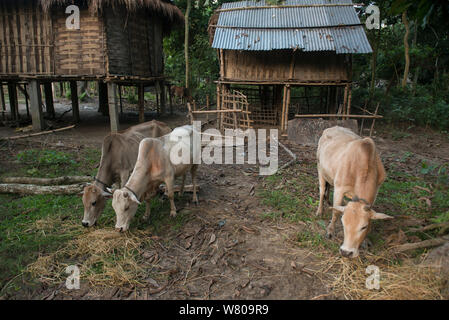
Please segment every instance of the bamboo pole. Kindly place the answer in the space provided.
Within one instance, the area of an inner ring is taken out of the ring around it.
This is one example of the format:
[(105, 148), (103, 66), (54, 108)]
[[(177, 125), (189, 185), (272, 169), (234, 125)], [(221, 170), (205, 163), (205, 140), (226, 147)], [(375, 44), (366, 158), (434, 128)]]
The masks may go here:
[(375, 113), (374, 116), (370, 130), (370, 134), (369, 136), (371, 137), (373, 132), (376, 118), (378, 110), (380, 103), (378, 103), (376, 107)]
[(353, 118), (357, 118), (364, 119), (362, 118), (369, 119), (382, 119), (383, 117), (384, 116), (374, 115), (375, 116), (369, 115), (353, 115), (333, 114), (308, 114), (306, 115), (299, 114), (295, 115), (295, 118), (337, 118), (342, 117)]
[(51, 130), (45, 131), (37, 133), (30, 134), (17, 136), (8, 137), (4, 137), (0, 138), (0, 140), (14, 140), (18, 139), (31, 137), (43, 135), (47, 134), (52, 133), (63, 131), (74, 128), (75, 126), (76, 125), (72, 125), (67, 127)]

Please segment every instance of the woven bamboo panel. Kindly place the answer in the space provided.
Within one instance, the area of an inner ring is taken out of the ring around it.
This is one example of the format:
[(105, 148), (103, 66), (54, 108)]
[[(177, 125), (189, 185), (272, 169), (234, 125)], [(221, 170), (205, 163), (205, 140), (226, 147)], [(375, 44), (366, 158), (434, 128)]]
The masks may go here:
[(163, 71), (162, 38), (162, 23), (160, 17), (149, 17), (146, 12), (139, 12), (127, 15), (124, 10), (119, 10), (107, 9), (105, 14), (106, 36), (108, 59), (108, 73), (114, 75), (122, 75), (143, 76), (148, 77), (161, 75)]
[(220, 100), (221, 102), (221, 110), (242, 110), (237, 112), (223, 113), (221, 119), (222, 129), (235, 129), (239, 128), (243, 130), (247, 129), (252, 127), (252, 121), (250, 118), (250, 114), (251, 114), (248, 110), (248, 104), (246, 96), (240, 92), (234, 90), (230, 91), (225, 89), (221, 94)]
[(337, 82), (349, 80), (350, 76), (345, 59), (345, 55), (338, 55), (334, 53), (320, 52), (295, 53), (295, 58), (292, 71), (292, 57), (293, 51), (289, 50), (275, 50), (266, 52), (262, 51), (242, 51), (224, 50), (224, 73), (221, 78), (233, 80), (250, 81), (283, 81), (292, 80), (300, 82)]
[(42, 14), (40, 9), (34, 1), (16, 0), (18, 1), (0, 1), (0, 74), (11, 75), (20, 74), (49, 75), (53, 73), (53, 64), (52, 25), (50, 19)]
[(106, 63), (103, 22), (101, 17), (91, 15), (86, 8), (80, 11), (80, 30), (73, 30), (67, 29), (66, 24), (67, 15), (65, 15), (63, 10), (58, 10), (53, 13), (53, 17), (55, 49), (55, 71), (56, 75), (79, 75), (98, 76), (105, 75), (106, 71), (105, 65)]

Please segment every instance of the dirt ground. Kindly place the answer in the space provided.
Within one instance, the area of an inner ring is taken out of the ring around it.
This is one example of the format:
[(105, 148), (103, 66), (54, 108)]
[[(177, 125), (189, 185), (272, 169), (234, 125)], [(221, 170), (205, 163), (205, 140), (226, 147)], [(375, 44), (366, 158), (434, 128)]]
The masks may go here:
[[(63, 284), (50, 286), (43, 285), (39, 288), (22, 292), (15, 298), (50, 299), (342, 299), (342, 295), (335, 295), (325, 280), (327, 275), (320, 273), (323, 258), (298, 243), (297, 235), (307, 229), (308, 225), (300, 221), (293, 222), (283, 219), (264, 219), (263, 214), (271, 210), (262, 200), (258, 192), (265, 188), (265, 178), (258, 175), (258, 167), (249, 165), (201, 165), (198, 180), (201, 189), (199, 195), (200, 202), (198, 206), (191, 204), (188, 197), (184, 197), (177, 205), (178, 211), (186, 213), (187, 221), (176, 231), (168, 229), (154, 237), (152, 248), (147, 248), (145, 254), (152, 259), (152, 268), (162, 277), (157, 280), (149, 277), (147, 286), (141, 287), (128, 286), (107, 288), (95, 287), (83, 281), (80, 290), (67, 290)], [(432, 162), (449, 163), (449, 136), (422, 129), (414, 129), (413, 136), (402, 136), (397, 139), (391, 134), (393, 128), (379, 125), (374, 138), (387, 168), (390, 163), (399, 164), (403, 170), (414, 174), (423, 159)], [(30, 144), (37, 141), (52, 144), (60, 143), (71, 146), (88, 146), (100, 148), (103, 138), (108, 132), (108, 118), (81, 110), (82, 121), (74, 130), (28, 139)], [(315, 161), (315, 149), (283, 141), (296, 155), (298, 160), (293, 167), (304, 168), (312, 177), (317, 175), (310, 167)], [(179, 112), (173, 116), (156, 117), (172, 127), (188, 122), (185, 113)], [(136, 123), (137, 116), (129, 116), (122, 122), (124, 128)], [(13, 129), (0, 127), (0, 136), (9, 136), (17, 134)], [(290, 156), (280, 148), (280, 165), (290, 160)], [(406, 152), (414, 152), (405, 161), (398, 163), (398, 155)], [(384, 226), (396, 233), (394, 222), (385, 222)], [(335, 243), (342, 240), (341, 229)], [(289, 172), (294, 175), (296, 169), (292, 168)], [(318, 186), (316, 186), (316, 197), (318, 197)], [(78, 212), (81, 221), (82, 212)], [(326, 223), (330, 216), (325, 216)]]

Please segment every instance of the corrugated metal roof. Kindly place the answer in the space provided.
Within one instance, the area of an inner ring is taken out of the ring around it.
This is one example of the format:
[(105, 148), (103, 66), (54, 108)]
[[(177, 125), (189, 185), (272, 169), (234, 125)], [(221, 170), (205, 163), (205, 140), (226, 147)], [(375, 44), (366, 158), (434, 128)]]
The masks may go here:
[[(262, 50), (291, 49), (295, 48), (305, 51), (336, 51), (336, 53), (370, 53), (372, 50), (351, 0), (286, 0), (283, 8), (266, 8), (243, 10), (220, 11), (212, 47), (233, 50)], [(245, 1), (223, 4), (222, 10), (236, 8), (257, 7), (266, 6), (265, 0), (259, 1)], [(334, 6), (334, 4), (345, 4), (345, 6)]]

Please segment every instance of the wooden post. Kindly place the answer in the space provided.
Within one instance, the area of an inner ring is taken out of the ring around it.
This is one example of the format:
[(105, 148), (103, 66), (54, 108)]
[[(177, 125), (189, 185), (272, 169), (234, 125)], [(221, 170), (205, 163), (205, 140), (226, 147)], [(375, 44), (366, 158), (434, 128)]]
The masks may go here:
[(2, 119), (5, 120), (6, 116), (6, 105), (4, 93), (3, 89), (3, 85), (0, 81), (0, 100), (2, 104)]
[(24, 92), (26, 105), (27, 118), (30, 119), (29, 101), (29, 97), (27, 89), (27, 85), (25, 83), (23, 88)]
[(73, 119), (75, 123), (76, 123), (80, 122), (79, 105), (78, 93), (77, 82), (75, 81), (70, 81), (71, 96), (72, 108)]
[(138, 98), (139, 116), (139, 123), (141, 123), (145, 122), (145, 113), (144, 115), (145, 110), (144, 91), (144, 86), (143, 84), (139, 84), (138, 87)]
[(124, 88), (120, 85), (118, 85), (119, 97), (120, 110), (120, 114), (123, 114), (123, 110), (122, 97), (122, 88)]
[(348, 85), (348, 90), (349, 92), (347, 106), (347, 114), (350, 115), (351, 109), (352, 92), (352, 90), (351, 85)]
[(52, 83), (45, 83), (44, 86), (45, 97), (46, 109), (47, 112), (51, 117), (53, 120), (55, 117), (55, 113), (53, 97)]
[[(216, 103), (217, 104), (216, 108), (217, 110), (221, 110), (220, 90), (220, 86), (221, 85), (217, 84)], [(217, 129), (221, 130), (221, 123), (220, 121), (221, 117), (220, 113), (217, 113)]]
[(287, 85), (287, 96), (285, 108), (284, 125), (284, 130), (286, 131), (288, 128), (288, 119), (289, 109), (291, 94), (291, 89), (290, 85)]
[(18, 112), (18, 108), (17, 91), (16, 84), (11, 82), (9, 83), (8, 84), (8, 92), (10, 104), (10, 108), (11, 116), (12, 120), (17, 120), (19, 119)]
[(108, 91), (109, 111), (110, 122), (111, 128), (111, 132), (114, 133), (118, 132), (120, 130), (119, 119), (117, 92), (117, 85), (114, 83), (108, 83), (107, 86)]
[(173, 106), (172, 95), (171, 88), (168, 86), (167, 85), (168, 91), (169, 102), (170, 108), (170, 114), (173, 114)]
[(284, 86), (283, 95), (282, 109), (281, 114), (281, 131), (284, 131), (285, 119), (286, 102), (287, 98), (287, 85)]
[(104, 116), (108, 115), (109, 110), (108, 107), (108, 89), (107, 84), (101, 81), (98, 82), (99, 107), (98, 112), (101, 112), (103, 115)]
[(32, 124), (34, 130), (42, 131), (44, 128), (44, 121), (42, 109), (42, 100), (40, 86), (39, 82), (36, 80), (31, 80), (30, 83), (30, 94), (29, 92), (30, 97)]
[[(206, 109), (207, 111), (211, 108), (209, 106), (210, 104), (209, 95), (206, 95)], [(210, 122), (209, 121), (209, 114), (206, 114), (206, 123)]]
[(380, 103), (378, 103), (376, 107), (375, 114), (374, 112), (374, 117), (372, 121), (372, 125), (371, 125), (369, 137), (373, 137), (372, 136), (374, 130), (375, 122), (376, 118), (375, 118), (377, 115)]
[(64, 83), (63, 82), (59, 82), (60, 93), (60, 97), (64, 97), (65, 93), (64, 87)]
[(161, 113), (161, 114), (165, 114), (166, 99), (165, 86), (163, 82), (159, 82), (160, 94)]

